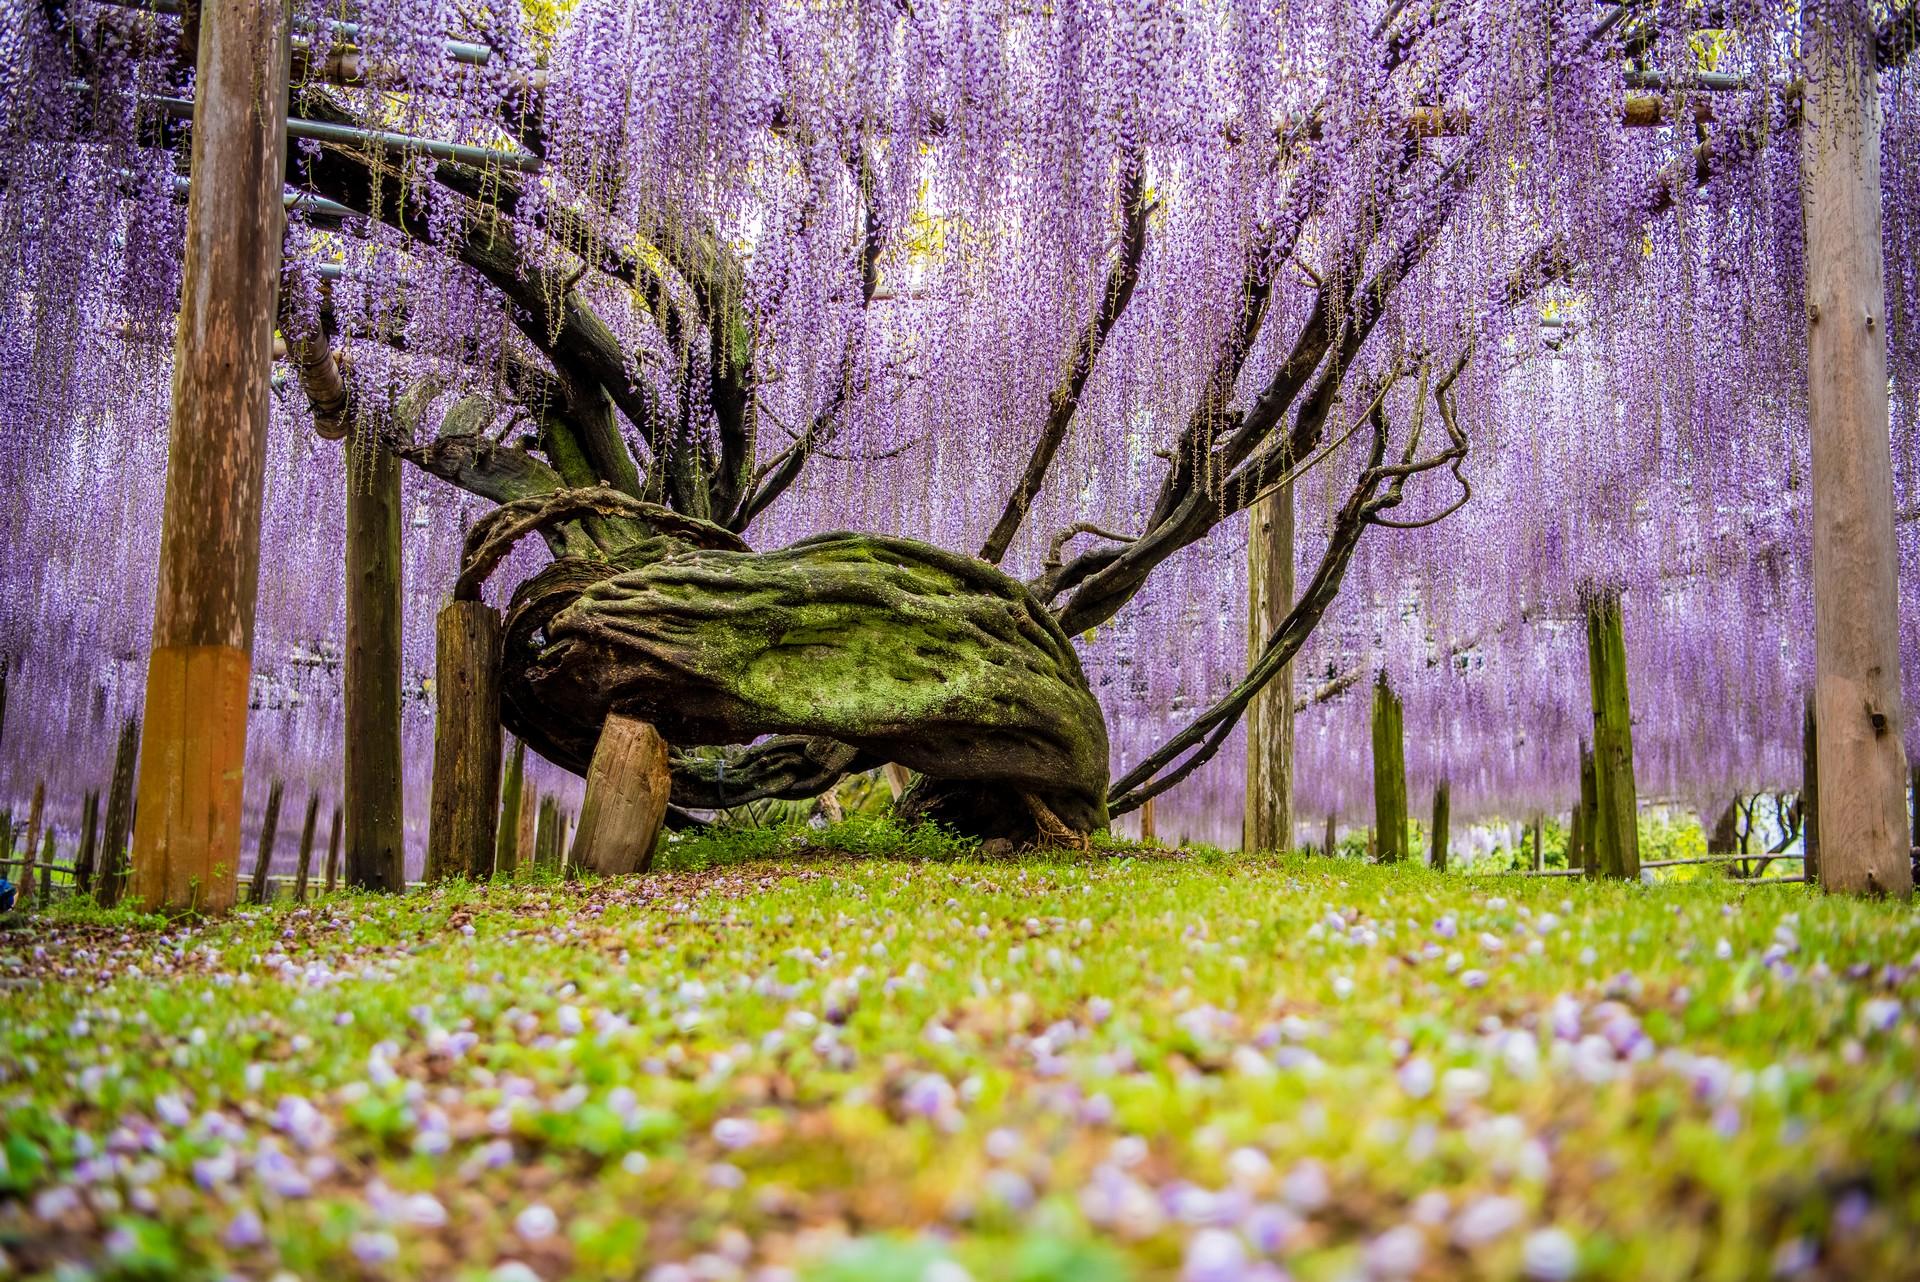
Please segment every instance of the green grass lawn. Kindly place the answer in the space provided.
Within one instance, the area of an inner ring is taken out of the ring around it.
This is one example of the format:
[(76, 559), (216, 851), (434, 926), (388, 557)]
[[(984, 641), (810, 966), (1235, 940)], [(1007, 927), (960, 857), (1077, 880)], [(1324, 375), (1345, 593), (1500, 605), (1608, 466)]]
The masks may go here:
[(347, 894), (184, 926), (58, 909), (0, 932), (0, 1276), (483, 1277), (640, 1276), (666, 1282), (793, 1279), (959, 1280), (1920, 1277), (1920, 1103), (1916, 1102), (1915, 917), (1907, 905), (1827, 899), (1798, 886), (1616, 885), (1134, 849), (987, 860), (939, 838), (860, 823), (826, 835), (769, 834), (675, 845), (664, 874), (593, 884), (453, 885), (396, 899)]

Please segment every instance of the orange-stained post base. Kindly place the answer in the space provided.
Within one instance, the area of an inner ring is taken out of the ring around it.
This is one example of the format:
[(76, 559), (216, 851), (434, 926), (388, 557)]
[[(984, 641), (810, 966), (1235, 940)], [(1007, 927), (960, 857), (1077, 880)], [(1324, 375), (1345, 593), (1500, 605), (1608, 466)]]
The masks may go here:
[(135, 897), (145, 910), (221, 912), (232, 906), (236, 898), (250, 657), (233, 646), (173, 646), (156, 648), (150, 657), (145, 708), (147, 731), (139, 767), (132, 878)]

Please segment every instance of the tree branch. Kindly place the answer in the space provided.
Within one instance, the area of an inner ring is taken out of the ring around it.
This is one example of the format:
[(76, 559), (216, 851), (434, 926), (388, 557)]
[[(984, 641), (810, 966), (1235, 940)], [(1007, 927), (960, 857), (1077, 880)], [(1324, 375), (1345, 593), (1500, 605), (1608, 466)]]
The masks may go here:
[(1062, 443), (1104, 342), (1125, 310), (1138, 283), (1150, 209), (1145, 195), (1144, 155), (1136, 150), (1125, 157), (1121, 178), (1123, 232), (1116, 259), (1109, 271), (1099, 307), (1089, 326), (1076, 337), (1064, 382), (1051, 395), (1047, 420), (1017, 486), (979, 553), (980, 558), (995, 565), (1001, 560), (1018, 531)]

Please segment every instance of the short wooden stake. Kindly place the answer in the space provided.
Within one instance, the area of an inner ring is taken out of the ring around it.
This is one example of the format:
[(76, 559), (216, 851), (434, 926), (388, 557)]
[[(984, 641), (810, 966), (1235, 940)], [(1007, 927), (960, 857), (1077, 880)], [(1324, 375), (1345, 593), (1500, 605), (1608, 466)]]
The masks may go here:
[(1544, 869), (1543, 834), (1543, 821), (1540, 815), (1536, 814), (1533, 820), (1532, 829), (1532, 869), (1537, 872)]
[(1601, 876), (1630, 879), (1639, 877), (1637, 802), (1621, 598), (1617, 592), (1593, 592), (1588, 597), (1585, 610), (1594, 734), (1595, 801), (1592, 851)]
[(534, 845), (536, 867), (558, 870), (560, 848), (557, 831), (559, 820), (559, 811), (557, 799), (550, 795), (541, 797), (538, 807)]
[(141, 740), (140, 719), (131, 717), (124, 723), (118, 743), (108, 796), (100, 853), (100, 894), (96, 897), (103, 906), (112, 907), (118, 904), (128, 881), (128, 842), (133, 819), (136, 760)]
[(43, 902), (50, 902), (53, 888), (52, 875), (56, 857), (56, 837), (50, 825), (44, 832), (39, 867), (40, 893)]
[(515, 872), (522, 858), (520, 818), (524, 785), (526, 748), (524, 742), (516, 739), (507, 763), (499, 810), (492, 872), (494, 876), (509, 877)]
[(1336, 815), (1330, 811), (1327, 816), (1325, 828), (1324, 853), (1327, 857), (1332, 857), (1336, 852)]
[(342, 835), (342, 815), (340, 805), (332, 807), (328, 843), (324, 869), (323, 889), (325, 894), (331, 894), (337, 889)]
[(17, 905), (23, 906), (32, 898), (34, 877), (39, 850), (41, 831), (44, 820), (45, 798), (45, 782), (41, 781), (36, 783), (32, 796), (22, 858), (24, 862), (18, 889)]
[(537, 827), (537, 813), (540, 807), (540, 797), (537, 787), (525, 786), (522, 791), (516, 825), (516, 842), (520, 867), (532, 867), (538, 864), (538, 853), (536, 845)]
[(1449, 849), (1450, 802), (1449, 783), (1443, 779), (1434, 789), (1432, 826), (1430, 836), (1430, 867), (1445, 872), (1448, 863)]
[(490, 876), (494, 867), (501, 780), (501, 748), (499, 670), (502, 628), (498, 612), (480, 600), (454, 600), (441, 609), (437, 621), (435, 740), (430, 820), (425, 877), (430, 881), (457, 875), (479, 880)]
[(1140, 810), (1141, 841), (1149, 843), (1158, 843), (1155, 809), (1156, 798), (1148, 798), (1143, 804)]
[(1580, 797), (1575, 819), (1583, 861), (1582, 867), (1588, 876), (1598, 876), (1601, 872), (1595, 847), (1595, 834), (1597, 807), (1597, 774), (1594, 756), (1589, 746), (1583, 741), (1580, 748)]
[(95, 876), (99, 845), (100, 811), (100, 793), (96, 790), (89, 790), (84, 796), (81, 844), (76, 857), (74, 875), (76, 893), (83, 896), (92, 895), (95, 889)]
[(310, 794), (304, 817), (298, 853), (294, 898), (296, 902), (304, 902), (307, 896), (313, 850), (316, 832), (320, 796), (316, 792)]
[(249, 902), (257, 904), (266, 903), (269, 871), (277, 835), (277, 829), (283, 792), (283, 782), (275, 778), (271, 784), (260, 831), (258, 850), (249, 890)]
[(571, 848), (569, 867), (606, 876), (648, 871), (669, 801), (670, 777), (667, 745), (651, 724), (615, 713), (606, 719), (589, 765), (578, 831)]
[(1373, 705), (1373, 730), (1372, 741), (1374, 774), (1376, 853), (1379, 863), (1396, 862), (1405, 859), (1408, 849), (1408, 816), (1404, 754), (1403, 706), (1388, 684), (1386, 674), (1382, 670), (1376, 681)]

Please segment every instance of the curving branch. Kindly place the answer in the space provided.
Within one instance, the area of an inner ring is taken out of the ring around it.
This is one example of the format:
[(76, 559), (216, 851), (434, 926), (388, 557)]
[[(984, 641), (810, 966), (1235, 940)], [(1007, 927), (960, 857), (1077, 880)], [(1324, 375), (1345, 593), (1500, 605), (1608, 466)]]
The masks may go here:
[(1138, 284), (1151, 206), (1147, 200), (1143, 153), (1135, 149), (1124, 159), (1121, 177), (1123, 230), (1116, 258), (1106, 278), (1099, 307), (1087, 328), (1077, 336), (1068, 363), (1066, 377), (1050, 398), (1048, 416), (1020, 480), (978, 555), (993, 565), (1003, 558), (1041, 487), (1078, 408), (1082, 393), (1106, 339), (1124, 312)]
[(730, 531), (663, 506), (638, 500), (605, 486), (551, 492), (505, 503), (475, 524), (465, 539), (462, 570), (454, 590), (455, 600), (478, 600), (487, 579), (522, 538), (559, 522), (571, 520), (589, 513), (638, 521), (660, 533), (697, 547), (738, 552), (749, 551), (744, 541)]
[(1373, 429), (1368, 461), (1332, 524), (1327, 547), (1311, 579), (1244, 679), (1213, 706), (1114, 783), (1108, 810), (1115, 815), (1134, 809), (1180, 782), (1219, 751), (1253, 698), (1295, 657), (1337, 594), (1342, 578), (1367, 526), (1392, 524), (1378, 515), (1400, 504), (1408, 478), (1447, 466), (1456, 469), (1467, 452), (1467, 439), (1459, 431), (1452, 403), (1453, 385), (1469, 361), (1470, 347), (1463, 351), (1432, 392), (1450, 434), (1447, 447), (1424, 457), (1417, 455), (1428, 385), (1424, 361), (1407, 442), (1397, 463), (1383, 462), (1389, 433), (1385, 399), (1402, 374), (1397, 369), (1381, 382), (1363, 419)]

